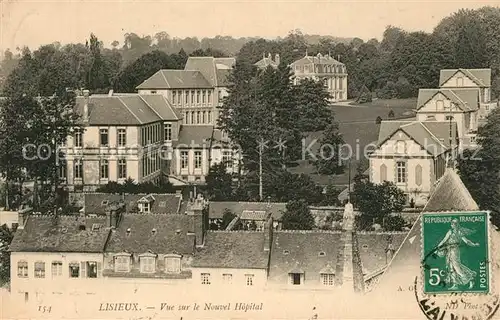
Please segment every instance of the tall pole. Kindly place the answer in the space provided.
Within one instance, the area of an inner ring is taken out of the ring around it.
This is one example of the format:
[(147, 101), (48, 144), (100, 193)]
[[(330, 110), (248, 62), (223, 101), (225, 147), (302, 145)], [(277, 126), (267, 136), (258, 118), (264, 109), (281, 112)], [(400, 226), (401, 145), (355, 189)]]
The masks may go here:
[(350, 204), (351, 196), (351, 160), (349, 157), (348, 164), (348, 201)]
[(261, 143), (259, 143), (259, 196), (261, 203), (263, 200), (263, 190), (262, 173), (262, 154), (263, 144)]

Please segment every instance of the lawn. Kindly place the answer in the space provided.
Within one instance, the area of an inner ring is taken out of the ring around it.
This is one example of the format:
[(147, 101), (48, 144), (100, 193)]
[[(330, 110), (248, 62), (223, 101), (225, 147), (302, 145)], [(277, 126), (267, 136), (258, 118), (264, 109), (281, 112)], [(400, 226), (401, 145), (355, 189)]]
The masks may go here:
[[(351, 163), (351, 176), (354, 176), (358, 162), (364, 155), (364, 148), (369, 144), (377, 141), (378, 137), (379, 126), (375, 121), (378, 116), (385, 120), (389, 119), (388, 114), (390, 110), (394, 110), (395, 119), (399, 119), (403, 118), (414, 119), (414, 112), (411, 111), (416, 108), (416, 98), (410, 99), (395, 99), (387, 100), (379, 99), (372, 102), (359, 105), (340, 105), (332, 107), (335, 115), (335, 119), (339, 124), (339, 130), (343, 136), (345, 143), (349, 145), (353, 150), (355, 157)], [(295, 173), (304, 173), (309, 175), (314, 179), (316, 183), (323, 185), (332, 183), (336, 185), (347, 185), (349, 180), (347, 169), (342, 175), (330, 176), (325, 176), (317, 174), (314, 166), (305, 161), (300, 161), (299, 166), (289, 169)], [(315, 139), (319, 140), (322, 136), (322, 132), (314, 132), (309, 134), (306, 140), (306, 147)], [(317, 150), (319, 143), (315, 143), (316, 148), (312, 147), (311, 150)]]

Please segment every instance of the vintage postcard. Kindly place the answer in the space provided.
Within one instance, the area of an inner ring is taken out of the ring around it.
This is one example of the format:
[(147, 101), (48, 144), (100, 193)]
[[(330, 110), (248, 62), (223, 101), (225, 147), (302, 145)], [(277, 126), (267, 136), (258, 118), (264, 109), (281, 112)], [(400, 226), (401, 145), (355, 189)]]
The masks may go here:
[(241, 0), (234, 1), (148, 0), (0, 0), (0, 319), (124, 319), (373, 320), (500, 320), (500, 1), (452, 2), (409, 1)]

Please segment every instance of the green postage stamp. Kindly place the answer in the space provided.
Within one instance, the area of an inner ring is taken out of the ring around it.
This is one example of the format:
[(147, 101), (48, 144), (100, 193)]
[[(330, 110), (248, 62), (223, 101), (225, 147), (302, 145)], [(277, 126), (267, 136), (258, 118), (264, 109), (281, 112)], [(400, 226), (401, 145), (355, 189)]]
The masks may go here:
[(422, 220), (422, 239), (423, 245), (422, 256), (424, 292), (430, 294), (459, 292), (482, 293), (488, 293), (490, 289), (490, 281), (488, 237), (488, 212), (462, 212), (460, 213), (424, 213)]

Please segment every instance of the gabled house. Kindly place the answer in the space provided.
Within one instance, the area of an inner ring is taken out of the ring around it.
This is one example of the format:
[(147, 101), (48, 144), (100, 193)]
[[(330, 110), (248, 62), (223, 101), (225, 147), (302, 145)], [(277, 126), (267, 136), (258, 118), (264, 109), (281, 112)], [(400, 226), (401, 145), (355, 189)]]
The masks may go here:
[(386, 181), (394, 182), (406, 195), (408, 202), (413, 202), (418, 206), (426, 203), (435, 183), (444, 173), (448, 163), (453, 158), (458, 145), (457, 127), (455, 122), (422, 121), (383, 121), (380, 126), (377, 148), (369, 156), (370, 181), (377, 184)]
[(257, 68), (261, 70), (265, 70), (268, 66), (270, 66), (275, 69), (279, 66), (280, 62), (280, 58), (279, 54), (275, 54), (275, 56), (274, 61), (271, 53), (268, 53), (267, 58), (264, 52), (263, 54), (263, 58), (255, 63), (254, 64)]
[(479, 123), (480, 91), (478, 88), (454, 88), (452, 89), (444, 88), (438, 89), (420, 89), (417, 102), (417, 121), (451, 121), (456, 122), (460, 141), (460, 149), (475, 145), (475, 139)]
[(499, 101), (491, 101), (491, 69), (486, 68), (484, 69), (445, 69), (440, 71), (439, 87), (444, 89), (474, 88), (479, 90), (479, 94), (478, 119), (483, 121), (491, 111), (498, 106)]
[(222, 201), (211, 201), (209, 204), (209, 220), (211, 224), (221, 225), (224, 213), (228, 211), (239, 217), (240, 221), (246, 225), (250, 225), (253, 221), (256, 224), (257, 230), (263, 230), (266, 222), (271, 216), (273, 219), (273, 228), (276, 229), (280, 227), (282, 216), (286, 210), (286, 203), (262, 202), (244, 202)]

